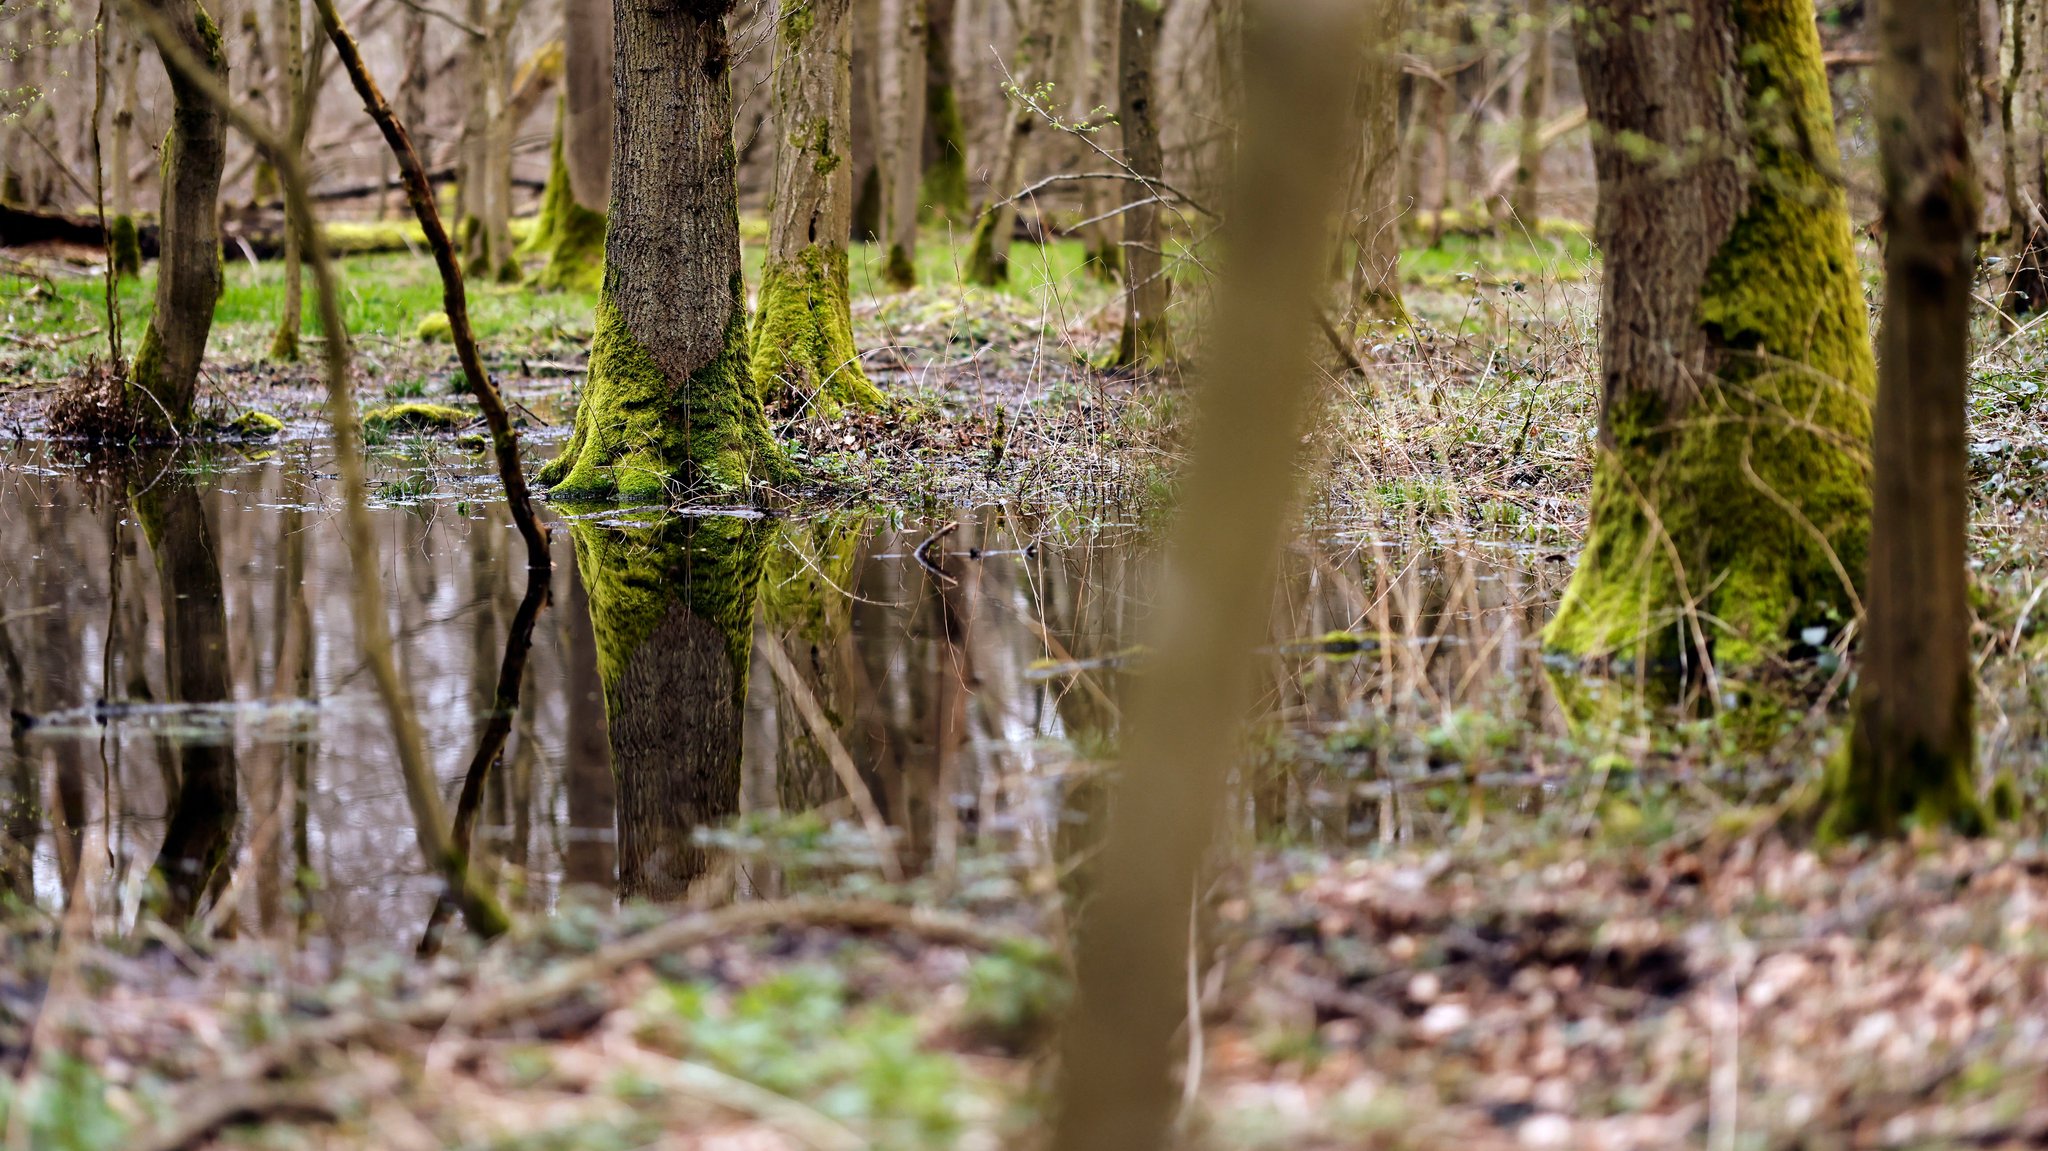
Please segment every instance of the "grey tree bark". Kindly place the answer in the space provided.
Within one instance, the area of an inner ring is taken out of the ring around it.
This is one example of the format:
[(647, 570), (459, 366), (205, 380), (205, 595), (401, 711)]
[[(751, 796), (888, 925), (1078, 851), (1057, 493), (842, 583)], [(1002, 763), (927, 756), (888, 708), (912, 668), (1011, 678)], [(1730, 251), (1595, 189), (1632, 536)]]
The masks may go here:
[(885, 194), (887, 198), (885, 280), (900, 290), (917, 285), (916, 259), (925, 149), (929, 37), (926, 0), (883, 0), (882, 15), (883, 65), (881, 75), (881, 126)]
[[(1164, 261), (1160, 205), (1146, 202), (1161, 195), (1157, 187), (1133, 183), (1123, 193), (1138, 205), (1123, 213), (1123, 249), (1125, 313), (1116, 363), (1127, 370), (1152, 371), (1166, 367), (1174, 359), (1168, 311), (1172, 287)], [(1119, 119), (1122, 127), (1125, 161), (1138, 176), (1151, 180), (1164, 179), (1164, 154), (1153, 103), (1153, 66), (1157, 57), (1165, 10), (1164, 0), (1121, 0), (1118, 60)]]

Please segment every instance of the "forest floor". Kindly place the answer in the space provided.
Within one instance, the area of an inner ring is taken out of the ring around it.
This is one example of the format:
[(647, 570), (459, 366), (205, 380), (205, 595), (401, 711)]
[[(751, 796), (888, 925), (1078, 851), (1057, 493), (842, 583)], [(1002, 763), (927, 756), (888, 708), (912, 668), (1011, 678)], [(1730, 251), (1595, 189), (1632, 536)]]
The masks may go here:
[[(1419, 671), (1386, 718), (1336, 729), (1262, 728), (1257, 755), (1368, 834), (1317, 837), (1243, 824), (1210, 891), (1184, 1037), (1195, 1059), (1184, 1119), (1201, 1144), (1219, 1149), (1388, 1147), (1713, 1148), (2024, 1146), (2048, 1140), (2048, 856), (2043, 856), (2042, 523), (2048, 432), (2034, 407), (2044, 379), (2040, 331), (1986, 329), (1973, 394), (1981, 757), (2020, 784), (2023, 812), (1994, 839), (1815, 849), (1789, 817), (1837, 737), (1843, 675), (1824, 658), (1774, 707), (1659, 711), (1660, 723), (1571, 732), (1517, 720), (1520, 696), (1459, 702)], [(1069, 920), (1061, 879), (974, 855), (902, 885), (887, 883), (801, 818), (747, 847), (788, 901), (677, 913), (573, 899), (485, 950), (459, 940), (431, 963), (366, 947), (340, 958), (146, 932), (103, 940), (47, 911), (15, 907), (0, 940), (0, 1067), (37, 1051), (36, 1074), (0, 1081), (10, 1146), (320, 1148), (999, 1148), (1042, 1135), (1050, 1028), (1064, 998)], [(1307, 531), (1354, 533), (1376, 551), (1438, 558), (1479, 539), (1563, 573), (1581, 532), (1595, 415), (1597, 272), (1582, 244), (1453, 238), (1408, 260), (1412, 322), (1360, 346), (1366, 378), (1334, 366), (1310, 447)], [(1179, 388), (1092, 371), (1114, 336), (1112, 291), (1083, 273), (1077, 246), (1020, 249), (1018, 284), (998, 293), (963, 289), (936, 252), (923, 291), (858, 299), (855, 325), (886, 392), (916, 400), (891, 418), (783, 422), (817, 477), (791, 503), (1162, 505), (1178, 453)], [(475, 303), (489, 358), (526, 411), (536, 456), (562, 436), (589, 330), (589, 298), (490, 288)], [(365, 404), (449, 397), (449, 353), (410, 335), (439, 294), (416, 260), (372, 255), (346, 265)], [(41, 401), (79, 369), (98, 323), (93, 281), (47, 271), (9, 281), (8, 347), (0, 350), (0, 419), (13, 436), (36, 436)], [(208, 403), (277, 412), (293, 437), (323, 434), (312, 368), (261, 365), (276, 297), (274, 268), (232, 266)], [(1377, 626), (1394, 681), (1399, 643), (1449, 642), (1398, 616)], [(127, 286), (131, 342), (148, 304), (143, 285)], [(1415, 770), (1366, 777), (1358, 765), (1399, 762)]]

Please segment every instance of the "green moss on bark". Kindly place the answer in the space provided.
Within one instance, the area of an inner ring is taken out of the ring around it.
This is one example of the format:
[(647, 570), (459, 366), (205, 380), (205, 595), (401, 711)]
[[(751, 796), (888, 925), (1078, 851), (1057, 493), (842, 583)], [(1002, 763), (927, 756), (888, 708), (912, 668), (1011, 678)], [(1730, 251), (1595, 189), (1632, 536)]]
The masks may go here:
[(1749, 204), (1709, 266), (1698, 313), (1719, 367), (1680, 411), (1644, 394), (1620, 397), (1608, 413), (1613, 445), (1595, 464), (1591, 530), (1577, 569), (1544, 639), (1550, 650), (1579, 657), (1641, 659), (1664, 665), (1692, 655), (1695, 627), (1722, 669), (1740, 669), (1781, 653), (1805, 627), (1837, 629), (1853, 617), (1866, 558), (1869, 524), (1868, 449), (1875, 375), (1866, 311), (1841, 187), (1812, 157), (1836, 155), (1830, 102), (1812, 21), (1787, 4), (1748, 0), (1738, 5), (1754, 162)]
[[(664, 502), (672, 488), (742, 491), (754, 482), (774, 482), (792, 477), (794, 472), (770, 431), (749, 374), (745, 310), (736, 308), (727, 328), (724, 351), (680, 386), (671, 382), (607, 295), (599, 297), (589, 371), (568, 447), (539, 473), (538, 481), (555, 499)], [(743, 286), (734, 282), (735, 299), (744, 299)]]
[(1009, 225), (1007, 213), (993, 209), (984, 213), (973, 231), (965, 274), (970, 283), (991, 287), (1007, 283), (1009, 279), (1009, 263), (1007, 251), (998, 251), (996, 240), (997, 228)]
[(927, 92), (927, 128), (935, 145), (935, 157), (925, 170), (921, 190), (921, 202), (934, 219), (962, 222), (968, 217), (969, 195), (966, 160), (966, 130), (956, 94), (950, 85), (933, 85)]
[[(1954, 831), (1964, 835), (1980, 835), (1989, 830), (1992, 812), (1979, 798), (1974, 787), (1973, 756), (1968, 737), (1960, 747), (1940, 748), (1912, 739), (1903, 759), (1907, 770), (1873, 779), (1871, 772), (1855, 770), (1857, 761), (1873, 764), (1892, 762), (1899, 757), (1878, 755), (1870, 743), (1910, 741), (1905, 734), (1886, 730), (1867, 713), (1854, 724), (1852, 734), (1828, 761), (1820, 792), (1819, 839), (1830, 843), (1861, 835), (1893, 835), (1908, 827)], [(1967, 684), (1951, 693), (1967, 709), (1973, 694)], [(1970, 716), (1964, 715), (1953, 730), (1971, 732)]]
[(532, 254), (545, 254), (548, 262), (536, 278), (536, 285), (547, 290), (597, 291), (602, 281), (607, 214), (584, 207), (575, 199), (566, 164), (562, 117), (558, 114), (551, 152), (550, 169), (536, 226), (525, 250)]
[(915, 264), (902, 244), (898, 242), (890, 244), (884, 268), (884, 279), (894, 290), (905, 291), (916, 287), (918, 280)]
[(766, 267), (753, 332), (752, 381), (764, 404), (784, 403), (793, 408), (808, 405), (811, 411), (830, 417), (847, 405), (868, 409), (880, 407), (884, 398), (864, 374), (853, 338), (849, 301), (847, 255), (843, 248), (821, 243), (803, 248), (795, 258)]
[(142, 266), (142, 256), (138, 229), (133, 216), (122, 214), (114, 217), (109, 225), (113, 270), (117, 278), (124, 279), (138, 277)]
[(678, 601), (693, 614), (711, 623), (724, 637), (735, 672), (733, 681), (743, 695), (751, 644), (751, 622), (764, 571), (765, 530), (760, 521), (731, 516), (669, 517), (641, 526), (601, 526), (588, 520), (571, 523), (579, 575), (587, 591), (600, 676), (608, 698), (615, 692), (635, 652), (650, 638)]

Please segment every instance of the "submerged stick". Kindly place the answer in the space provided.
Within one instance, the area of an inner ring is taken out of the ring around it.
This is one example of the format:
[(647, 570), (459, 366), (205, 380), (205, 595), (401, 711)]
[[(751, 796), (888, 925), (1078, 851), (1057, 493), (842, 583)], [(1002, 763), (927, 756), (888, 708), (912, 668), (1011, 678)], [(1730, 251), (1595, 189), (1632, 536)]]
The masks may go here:
[(493, 897), (472, 880), (463, 861), (454, 852), (439, 793), (411, 695), (396, 667), (374, 534), (367, 506), (367, 482), (352, 392), (350, 354), (338, 286), (323, 234), (315, 222), (308, 181), (299, 157), (280, 134), (237, 102), (166, 25), (163, 17), (137, 0), (123, 0), (131, 15), (155, 41), (165, 61), (221, 108), (232, 124), (271, 159), (291, 209), (288, 213), (313, 273), (326, 347), (326, 385), (344, 497), (344, 535), (354, 570), (352, 605), (360, 641), (390, 722), (421, 855), (428, 869), (441, 875), (455, 896), (472, 930), (489, 939), (504, 933), (511, 924)]

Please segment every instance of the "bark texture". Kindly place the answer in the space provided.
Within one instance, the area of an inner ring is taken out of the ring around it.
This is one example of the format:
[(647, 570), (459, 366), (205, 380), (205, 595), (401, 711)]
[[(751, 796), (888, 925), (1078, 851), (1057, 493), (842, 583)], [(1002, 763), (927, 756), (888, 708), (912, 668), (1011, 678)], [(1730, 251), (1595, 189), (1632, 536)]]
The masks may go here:
[(846, 404), (873, 409), (882, 399), (863, 372), (852, 335), (846, 241), (851, 226), (854, 166), (850, 163), (852, 22), (850, 0), (789, 0), (777, 20), (776, 119), (783, 136), (776, 154), (770, 239), (753, 333), (752, 380), (765, 405), (831, 416)]
[(991, 171), (990, 198), (973, 231), (965, 274), (970, 282), (989, 287), (1009, 282), (1009, 253), (1016, 222), (1016, 207), (1010, 200), (1019, 187), (1020, 172), (1024, 171), (1040, 114), (1024, 104), (1024, 100), (1039, 98), (1038, 88), (1056, 59), (1056, 34), (1063, 26), (1067, 6), (1060, 0), (1020, 0), (1013, 6), (1019, 30), (1018, 46), (1010, 70), (1014, 92), (1008, 92), (1002, 110), (1004, 118)]
[(1877, 120), (1885, 188), (1886, 294), (1876, 418), (1875, 482), (1868, 603), (1853, 734), (1847, 762), (1831, 776), (1825, 828), (1835, 834), (1896, 833), (1907, 820), (1977, 832), (1985, 824), (1974, 786), (1968, 554), (1967, 376), (1972, 283), (1980, 202), (1966, 116), (1964, 46), (1959, 19), (1943, 0), (1888, 0), (1881, 6)]
[(1591, 531), (1545, 644), (1558, 653), (1587, 658), (1619, 657), (1687, 671), (1754, 666), (1784, 651), (1808, 627), (1834, 632), (1856, 615), (1869, 529), (1868, 450), (1874, 373), (1865, 308), (1839, 176), (1832, 112), (1811, 5), (1805, 0), (1603, 0), (1576, 25), (1580, 71), (1585, 76), (1600, 193), (1595, 233), (1603, 253), (1601, 454), (1595, 468)]
[[(153, 438), (168, 438), (190, 430), (200, 368), (222, 284), (218, 202), (227, 143), (227, 123), (206, 92), (167, 63), (173, 99), (172, 126), (163, 144), (158, 273), (154, 309), (130, 373), (130, 398), (140, 424)], [(225, 86), (228, 70), (218, 27), (197, 0), (152, 0), (152, 7), (177, 33), (186, 48)]]
[(761, 525), (734, 517), (689, 517), (626, 529), (573, 524), (579, 574), (585, 587), (607, 713), (610, 756), (617, 786), (618, 880), (621, 897), (668, 901), (680, 899), (709, 865), (711, 854), (693, 839), (695, 831), (738, 813), (744, 708), (754, 612), (765, 558)]
[(748, 368), (745, 294), (741, 276), (726, 0), (619, 0), (614, 4), (615, 82), (611, 208), (590, 368), (569, 445), (538, 477), (558, 498), (662, 500), (671, 486), (733, 490), (789, 476), (790, 466), (772, 437)]
[(1530, 43), (1525, 83), (1522, 91), (1517, 163), (1510, 203), (1511, 212), (1523, 225), (1533, 229), (1538, 220), (1538, 195), (1541, 187), (1543, 156), (1542, 123), (1549, 102), (1552, 79), (1552, 37), (1550, 0), (1530, 0), (1528, 12)]

